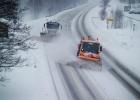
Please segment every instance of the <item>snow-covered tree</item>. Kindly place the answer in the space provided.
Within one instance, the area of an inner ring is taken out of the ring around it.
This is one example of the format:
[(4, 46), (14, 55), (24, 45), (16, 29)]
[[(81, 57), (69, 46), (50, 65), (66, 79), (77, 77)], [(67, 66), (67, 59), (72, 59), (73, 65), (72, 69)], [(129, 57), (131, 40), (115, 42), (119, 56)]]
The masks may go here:
[(114, 28), (122, 28), (123, 26), (123, 14), (122, 10), (118, 9), (117, 9), (114, 14), (114, 23), (113, 21), (114, 25)]
[(28, 4), (27, 2), (30, 11), (32, 15), (32, 18), (37, 18), (41, 16), (39, 15), (50, 16), (56, 14), (56, 13), (61, 11), (65, 9), (71, 8), (75, 6), (79, 3), (84, 2), (86, 2), (86, 0), (28, 0)]
[(106, 15), (106, 10), (103, 8), (100, 12), (100, 16), (101, 20), (105, 20), (107, 13)]
[(106, 8), (108, 4), (110, 1), (111, 0), (102, 0), (103, 8)]
[(18, 0), (0, 0), (0, 18), (4, 18), (9, 20), (12, 19), (16, 19), (17, 18), (18, 8)]
[(107, 14), (106, 13), (106, 9), (108, 4), (110, 0), (102, 0), (102, 8), (100, 12), (100, 16), (101, 20), (105, 20)]
[[(9, 26), (8, 33), (8, 38), (3, 38), (5, 37), (0, 38), (0, 72), (4, 70), (6, 70), (12, 67), (14, 67), (23, 62), (23, 59), (19, 56), (17, 55), (19, 50), (26, 50), (30, 47), (27, 42), (29, 41), (27, 41), (29, 38), (29, 33), (30, 27), (26, 26), (28, 25), (23, 25), (19, 15), (20, 15), (19, 12), (22, 11), (18, 9), (18, 0), (1, 0), (0, 3), (0, 10), (3, 13), (0, 13), (0, 18), (7, 20), (8, 21), (4, 23)], [(7, 10), (10, 9), (9, 11)]]

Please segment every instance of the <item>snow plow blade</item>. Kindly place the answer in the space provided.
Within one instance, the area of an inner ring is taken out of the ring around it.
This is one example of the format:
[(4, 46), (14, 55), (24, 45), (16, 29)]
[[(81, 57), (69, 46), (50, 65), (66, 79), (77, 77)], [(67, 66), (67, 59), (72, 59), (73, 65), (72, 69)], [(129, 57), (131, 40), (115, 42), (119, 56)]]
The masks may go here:
[(85, 60), (94, 61), (98, 63), (99, 61), (100, 63), (100, 59), (89, 57), (83, 56), (82, 55), (78, 56), (78, 57)]

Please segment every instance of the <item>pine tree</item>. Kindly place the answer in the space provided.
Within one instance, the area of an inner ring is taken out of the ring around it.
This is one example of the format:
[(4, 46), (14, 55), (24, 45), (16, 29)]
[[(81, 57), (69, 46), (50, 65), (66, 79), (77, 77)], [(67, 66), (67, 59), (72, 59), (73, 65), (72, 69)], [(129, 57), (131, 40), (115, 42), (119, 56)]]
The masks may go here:
[(22, 61), (23, 63), (23, 61), (22, 57), (18, 56), (17, 55), (18, 51), (21, 50), (26, 50), (31, 47), (27, 44), (27, 40), (28, 40), (30, 35), (29, 34), (30, 27), (26, 26), (28, 25), (23, 25), (21, 22), (21, 20), (19, 14), (21, 10), (19, 10), (18, 6), (18, 2), (20, 1), (16, 0), (1, 0), (0, 3), (0, 18), (2, 18), (8, 20), (8, 23), (7, 23), (9, 27), (8, 34), (9, 34), (8, 36), (10, 37), (6, 38), (0, 38), (0, 72), (4, 70), (6, 70), (12, 67), (14, 67), (21, 63)]
[(18, 0), (1, 0), (0, 3), (0, 18), (4, 18), (8, 20), (16, 19), (17, 18), (18, 10)]

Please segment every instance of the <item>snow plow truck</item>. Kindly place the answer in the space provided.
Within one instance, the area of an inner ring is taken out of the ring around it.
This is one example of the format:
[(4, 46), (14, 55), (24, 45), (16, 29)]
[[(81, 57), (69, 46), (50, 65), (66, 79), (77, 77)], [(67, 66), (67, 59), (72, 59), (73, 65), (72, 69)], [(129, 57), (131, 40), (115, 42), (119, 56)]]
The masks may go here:
[(77, 56), (81, 59), (92, 61), (96, 62), (100, 64), (101, 62), (101, 54), (100, 54), (102, 50), (102, 47), (97, 39), (96, 41), (94, 40), (89, 36), (86, 37), (83, 37), (78, 47)]
[(55, 33), (60, 29), (62, 29), (62, 25), (60, 23), (51, 21), (49, 22), (44, 23), (42, 30), (43, 31), (39, 34), (42, 35), (46, 35), (48, 33)]

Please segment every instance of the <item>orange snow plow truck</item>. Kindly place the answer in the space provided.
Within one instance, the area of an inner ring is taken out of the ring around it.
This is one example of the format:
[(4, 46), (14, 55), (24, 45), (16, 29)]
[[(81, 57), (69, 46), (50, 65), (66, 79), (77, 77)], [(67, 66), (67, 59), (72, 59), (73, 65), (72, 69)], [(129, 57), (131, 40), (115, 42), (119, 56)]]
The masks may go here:
[(100, 54), (102, 50), (102, 47), (97, 39), (97, 41), (95, 41), (89, 36), (86, 37), (84, 37), (81, 41), (78, 47), (78, 49), (77, 56), (82, 59), (93, 61), (97, 62), (98, 63), (102, 62), (101, 61), (101, 55)]

